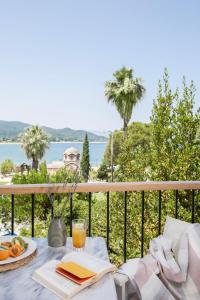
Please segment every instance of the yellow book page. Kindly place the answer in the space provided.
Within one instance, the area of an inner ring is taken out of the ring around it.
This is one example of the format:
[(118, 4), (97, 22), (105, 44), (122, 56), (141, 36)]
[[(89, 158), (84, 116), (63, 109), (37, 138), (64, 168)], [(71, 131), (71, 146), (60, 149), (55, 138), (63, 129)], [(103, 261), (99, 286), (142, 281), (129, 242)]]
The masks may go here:
[(72, 274), (81, 279), (92, 277), (96, 275), (98, 275), (97, 274), (90, 270), (82, 266), (71, 261), (70, 262), (62, 263), (57, 266), (58, 267)]

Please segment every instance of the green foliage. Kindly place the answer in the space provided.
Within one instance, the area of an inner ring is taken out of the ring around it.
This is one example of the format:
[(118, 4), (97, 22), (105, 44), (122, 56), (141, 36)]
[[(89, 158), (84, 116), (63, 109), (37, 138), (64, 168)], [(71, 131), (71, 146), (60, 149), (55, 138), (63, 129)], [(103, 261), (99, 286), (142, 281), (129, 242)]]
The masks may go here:
[(13, 162), (11, 161), (13, 160), (7, 159), (3, 161), (1, 165), (1, 173), (4, 175), (8, 175), (12, 173), (14, 171), (15, 167)]
[(81, 181), (81, 177), (79, 176), (78, 172), (74, 172), (64, 167), (63, 167), (55, 173), (56, 174), (51, 175), (50, 180), (51, 183), (61, 183), (65, 184), (70, 183), (76, 183)]
[(133, 78), (133, 70), (124, 67), (114, 73), (113, 75), (115, 79), (112, 81), (107, 81), (105, 84), (105, 94), (109, 102), (114, 104), (123, 121), (124, 136), (126, 134), (127, 127), (132, 116), (133, 108), (143, 96), (145, 90), (141, 83), (141, 78)]
[(103, 161), (98, 169), (97, 176), (98, 179), (108, 181), (111, 169), (105, 162), (106, 161)]
[[(30, 172), (26, 174), (25, 173), (23, 174), (19, 173), (14, 176), (13, 175), (12, 182), (14, 184), (39, 184), (48, 183), (49, 181), (49, 176), (47, 172), (46, 164), (45, 162), (40, 165), (38, 172), (34, 169), (30, 170)], [(15, 219), (18, 224), (22, 223), (25, 224), (30, 224), (31, 218), (31, 195), (18, 195), (20, 196), (15, 196)], [(35, 198), (35, 214), (37, 219), (43, 221), (44, 223), (47, 221), (51, 205), (49, 198), (49, 195), (37, 195)]]
[(88, 181), (89, 177), (90, 168), (90, 164), (89, 147), (89, 143), (87, 134), (86, 133), (85, 138), (83, 144), (83, 149), (81, 163), (81, 172), (83, 177), (85, 181)]
[[(150, 124), (143, 124), (139, 122), (132, 122), (128, 127), (126, 140), (124, 140), (122, 131), (115, 131), (113, 135), (113, 163), (115, 167), (115, 173), (117, 180), (127, 181), (140, 180), (144, 180), (144, 172), (148, 173), (148, 170), (150, 153), (149, 149), (152, 137), (152, 130)], [(106, 180), (110, 179), (111, 169), (111, 135), (105, 150), (103, 161), (100, 167), (97, 175), (99, 179)], [(139, 171), (141, 174), (140, 179), (133, 177), (136, 172), (137, 176)], [(122, 176), (119, 176), (121, 172)], [(143, 159), (140, 158), (143, 157)]]
[(38, 172), (34, 169), (30, 170), (30, 172), (26, 174), (17, 173), (13, 176), (12, 181), (13, 184), (30, 184), (43, 183), (47, 183), (49, 180), (48, 172), (47, 171), (46, 162), (44, 162), (40, 164), (39, 168), (39, 172)]
[[(122, 131), (115, 131), (113, 135), (113, 161), (114, 165), (118, 165), (119, 156), (122, 152), (124, 148), (125, 145), (129, 145), (131, 151), (135, 150), (139, 145), (143, 148), (150, 144), (152, 131), (151, 129), (151, 125), (149, 124), (145, 124), (138, 122), (133, 122), (128, 126), (127, 133), (127, 140), (124, 141)], [(105, 150), (104, 156), (104, 160), (107, 165), (110, 165), (111, 147), (111, 137), (110, 135), (108, 143)]]
[(49, 137), (45, 131), (43, 129), (36, 125), (37, 126), (32, 126), (26, 129), (23, 134), (22, 134), (20, 139), (22, 144), (22, 147), (25, 152), (28, 159), (32, 159), (32, 168), (34, 168), (37, 172), (39, 161), (44, 156), (45, 152), (48, 147), (49, 143)]
[(198, 133), (200, 126), (200, 118), (199, 111), (194, 112), (195, 87), (192, 81), (188, 87), (184, 77), (183, 82), (182, 94), (177, 90), (173, 93), (170, 88), (167, 70), (164, 71), (163, 84), (159, 81), (159, 87), (157, 99), (154, 103), (153, 111), (151, 119), (153, 132), (152, 130), (153, 141), (151, 146), (152, 158), (152, 179), (157, 180), (198, 180), (200, 161), (200, 145), (198, 137)]
[[(64, 168), (58, 171), (55, 175), (49, 176), (47, 170), (45, 162), (40, 165), (38, 172), (33, 169), (29, 173), (25, 174), (18, 173), (13, 177), (12, 182), (14, 184), (22, 184), (63, 183), (63, 185), (67, 185), (69, 183), (74, 183), (74, 187), (76, 186), (76, 182), (80, 182), (81, 180), (78, 175)], [(51, 216), (52, 201), (51, 194), (43, 195), (39, 194), (35, 196), (35, 236), (47, 236), (47, 232)], [(15, 197), (15, 224), (21, 234), (29, 236), (31, 235), (31, 195), (20, 195)], [(70, 206), (69, 195), (63, 194), (57, 194), (53, 199), (54, 212), (57, 216), (61, 214), (67, 226), (69, 232)], [(82, 214), (85, 218), (87, 215), (87, 195), (74, 193), (73, 198), (73, 218), (78, 218)], [(0, 202), (0, 211), (1, 219), (6, 230), (10, 231), (10, 196), (3, 196)]]
[[(200, 119), (199, 110), (195, 112), (194, 107), (195, 88), (192, 81), (188, 86), (184, 78), (182, 92), (177, 89), (173, 92), (170, 87), (167, 70), (165, 70), (163, 80), (159, 82), (158, 94), (154, 104), (151, 119), (151, 124), (139, 129), (134, 130), (134, 123), (129, 126), (128, 131), (127, 138), (124, 142), (120, 139), (121, 133), (117, 132), (119, 141), (117, 150), (114, 159), (117, 166), (115, 173), (115, 181), (137, 181), (156, 180), (160, 181), (175, 180), (199, 180), (200, 172), (200, 152), (199, 137)], [(110, 220), (111, 224), (110, 243), (110, 254), (112, 259), (119, 264), (123, 261), (123, 253), (124, 207), (123, 195), (114, 192), (110, 196)], [(140, 256), (141, 240), (141, 193), (128, 193), (127, 214), (127, 258)], [(150, 239), (158, 235), (158, 203), (159, 193), (153, 192), (145, 192), (144, 243), (144, 250), (147, 251)], [(178, 218), (191, 222), (191, 206), (192, 196), (191, 191), (180, 191), (178, 205)], [(162, 229), (167, 215), (174, 216), (174, 203), (175, 195), (173, 191), (162, 191), (162, 216), (161, 221)], [(200, 216), (199, 212), (200, 204), (199, 194), (195, 194), (195, 220), (200, 223)], [(108, 145), (103, 159), (109, 163), (110, 159), (110, 145)]]
[[(124, 143), (123, 137), (123, 133), (120, 129), (119, 131), (115, 130), (113, 134), (113, 141), (112, 139), (112, 134), (109, 135), (109, 139), (106, 147), (103, 159), (103, 161), (107, 166), (111, 166), (111, 146), (112, 148), (111, 143), (113, 142), (113, 164), (116, 165), (117, 165), (117, 160), (121, 150), (120, 149), (123, 143)], [(129, 129), (130, 125), (128, 128), (128, 133), (129, 131)]]

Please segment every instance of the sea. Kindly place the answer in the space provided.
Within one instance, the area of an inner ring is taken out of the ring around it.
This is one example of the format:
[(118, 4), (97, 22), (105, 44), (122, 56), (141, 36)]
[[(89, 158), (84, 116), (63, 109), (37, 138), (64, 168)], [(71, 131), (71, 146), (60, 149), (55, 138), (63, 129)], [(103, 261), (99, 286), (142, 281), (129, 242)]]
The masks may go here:
[[(27, 160), (26, 156), (22, 149), (20, 144), (15, 143), (7, 143), (3, 144), (0, 144), (0, 163), (1, 163), (6, 159), (10, 159), (15, 163), (13, 164), (19, 165), (25, 162), (26, 163), (30, 164), (31, 162)], [(66, 149), (70, 147), (74, 147), (82, 153), (82, 149), (83, 143), (81, 142), (66, 142), (54, 143), (52, 142), (49, 147), (49, 149), (47, 149), (42, 161), (46, 160), (46, 163), (51, 163), (52, 161), (59, 160), (63, 160), (63, 154)], [(101, 163), (104, 153), (106, 145), (106, 143), (102, 142), (90, 142), (89, 151), (90, 149), (90, 162), (91, 166), (99, 166)]]

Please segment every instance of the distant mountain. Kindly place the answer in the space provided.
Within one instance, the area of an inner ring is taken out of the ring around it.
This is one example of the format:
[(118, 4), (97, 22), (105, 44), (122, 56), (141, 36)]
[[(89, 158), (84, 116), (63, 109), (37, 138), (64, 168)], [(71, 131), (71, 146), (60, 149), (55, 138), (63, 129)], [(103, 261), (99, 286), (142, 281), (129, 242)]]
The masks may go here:
[(107, 138), (109, 137), (110, 131), (102, 131), (92, 130), (88, 130), (88, 131), (97, 135), (103, 136)]
[[(19, 122), (17, 121), (6, 121), (0, 120), (0, 140), (3, 141), (17, 141), (19, 135), (23, 132), (25, 128), (26, 128), (32, 125), (31, 124)], [(68, 128), (56, 129), (44, 126), (43, 125), (43, 129), (50, 135), (52, 141), (83, 141), (86, 131), (82, 130), (75, 130)], [(96, 134), (91, 132), (86, 132), (88, 133), (88, 137), (90, 141), (96, 141), (100, 142), (107, 141), (107, 138), (104, 136)]]

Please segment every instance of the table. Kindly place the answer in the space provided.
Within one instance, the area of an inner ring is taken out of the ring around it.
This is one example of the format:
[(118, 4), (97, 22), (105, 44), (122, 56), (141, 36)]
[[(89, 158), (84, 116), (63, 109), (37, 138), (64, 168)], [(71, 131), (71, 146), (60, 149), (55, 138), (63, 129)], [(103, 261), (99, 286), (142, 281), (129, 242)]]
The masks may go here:
[[(0, 273), (0, 300), (58, 300), (60, 299), (53, 293), (34, 281), (31, 277), (35, 269), (39, 268), (41, 266), (46, 262), (52, 259), (60, 259), (67, 253), (72, 252), (72, 239), (68, 237), (66, 247), (54, 248), (48, 247), (46, 239), (38, 238), (40, 239), (36, 239), (38, 252), (36, 257), (27, 265), (16, 270)], [(71, 299), (76, 300), (87, 300), (117, 300), (117, 296), (113, 276), (112, 274), (107, 274), (97, 283), (85, 289)], [(105, 260), (108, 260), (108, 256), (106, 244), (103, 238), (97, 237), (92, 238), (87, 238), (86, 243), (85, 251), (98, 257)]]

